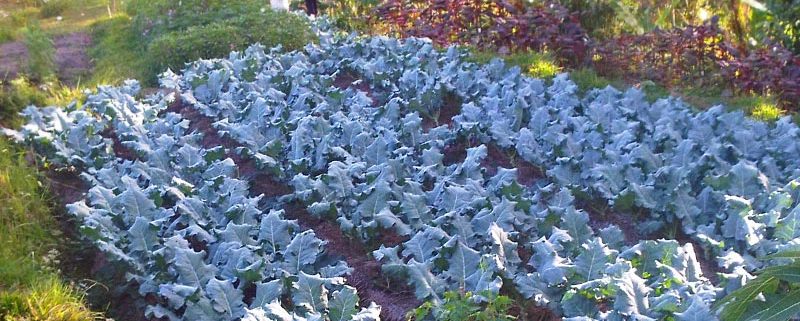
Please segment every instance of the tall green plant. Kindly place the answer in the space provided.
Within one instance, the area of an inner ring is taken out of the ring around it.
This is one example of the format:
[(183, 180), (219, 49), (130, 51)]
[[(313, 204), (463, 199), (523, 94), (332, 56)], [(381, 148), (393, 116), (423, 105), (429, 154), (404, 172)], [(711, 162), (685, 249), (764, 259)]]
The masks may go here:
[(754, 0), (747, 0), (743, 2), (750, 4), (754, 9), (751, 21), (751, 28), (753, 31), (753, 37), (764, 42), (776, 42), (791, 50), (796, 54), (800, 54), (800, 0), (768, 0), (761, 2)]
[(381, 2), (377, 0), (330, 0), (321, 2), (321, 12), (332, 19), (334, 23), (339, 29), (351, 31), (370, 32), (380, 31), (378, 30), (372, 30), (375, 24), (370, 22), (374, 8)]
[(55, 75), (55, 64), (54, 57), (55, 51), (53, 42), (37, 23), (32, 23), (23, 30), (24, 42), (28, 52), (28, 75), (30, 79), (37, 82), (41, 82)]
[[(787, 260), (791, 263), (769, 267), (762, 270), (755, 279), (751, 280), (743, 287), (731, 293), (715, 305), (721, 309), (720, 317), (724, 321), (740, 321), (749, 320), (772, 321), (784, 321), (797, 316), (800, 311), (800, 251), (788, 251), (765, 257), (765, 259)], [(761, 297), (765, 298), (762, 302)]]

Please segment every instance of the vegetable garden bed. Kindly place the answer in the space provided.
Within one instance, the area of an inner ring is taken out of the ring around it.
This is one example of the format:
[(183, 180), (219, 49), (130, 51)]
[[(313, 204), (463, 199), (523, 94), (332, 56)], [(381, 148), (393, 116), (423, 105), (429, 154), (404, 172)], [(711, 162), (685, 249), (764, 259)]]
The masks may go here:
[(718, 108), (696, 113), (675, 98), (648, 103), (641, 92), (598, 88), (581, 97), (567, 75), (556, 76), (551, 85), (521, 75), (518, 68), (507, 69), (498, 60), (486, 65), (469, 64), (455, 47), (441, 53), (425, 40), (376, 37), (363, 39), (325, 37), (301, 51), (285, 53), (255, 46), (224, 59), (196, 61), (179, 75), (168, 72), (161, 76), (161, 92), (144, 99), (135, 98), (139, 86), (132, 82), (118, 88), (103, 87), (81, 107), (26, 109), (29, 121), (19, 136), (58, 166), (78, 166), (83, 180), (92, 186), (84, 199), (67, 206), (83, 223), (82, 232), (113, 260), (127, 266), (141, 296), (148, 298), (147, 317), (198, 320), (302, 320), (319, 318), (337, 320), (402, 319), (405, 312), (422, 301), (442, 302), (444, 292), (501, 293), (520, 299), (516, 311), (527, 319), (608, 320), (638, 319), (715, 320), (710, 305), (751, 278), (751, 271), (767, 263), (757, 259), (781, 249), (794, 248), (800, 234), (796, 177), (800, 176), (800, 130), (786, 118), (770, 126)]

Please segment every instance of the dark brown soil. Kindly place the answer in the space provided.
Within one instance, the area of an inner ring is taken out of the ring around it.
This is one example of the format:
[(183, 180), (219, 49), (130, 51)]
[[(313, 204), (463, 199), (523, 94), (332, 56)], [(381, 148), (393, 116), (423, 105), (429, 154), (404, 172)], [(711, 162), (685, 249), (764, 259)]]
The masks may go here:
[(481, 165), (486, 169), (486, 173), (490, 176), (496, 175), (499, 167), (510, 169), (513, 168), (517, 168), (517, 180), (520, 185), (526, 186), (530, 186), (537, 180), (545, 177), (544, 173), (536, 166), (531, 163), (521, 159), (515, 159), (513, 162), (508, 152), (503, 150), (497, 145), (491, 143), (487, 145), (487, 156), (483, 161)]
[[(77, 84), (80, 80), (88, 74), (92, 67), (91, 60), (88, 54), (88, 49), (91, 45), (91, 36), (85, 32), (77, 32), (54, 37), (55, 61), (57, 68), (57, 74), (59, 79), (66, 84), (71, 85)], [(25, 72), (27, 62), (28, 52), (23, 42), (18, 41), (7, 43), (0, 45), (0, 80), (8, 81), (15, 78), (20, 74)]]
[(372, 106), (375, 107), (379, 106), (379, 102), (374, 96), (369, 84), (358, 76), (355, 72), (349, 71), (338, 73), (334, 80), (332, 85), (342, 90), (349, 88), (353, 88), (357, 90), (365, 93), (372, 101)]
[[(449, 93), (444, 96), (442, 105), (437, 115), (423, 115), (422, 128), (426, 132), (433, 128), (443, 125), (452, 126), (453, 118), (461, 113), (461, 98), (454, 94)], [(436, 117), (435, 119), (431, 117)]]
[[(575, 207), (588, 213), (590, 220), (589, 224), (594, 230), (598, 230), (607, 227), (611, 225), (615, 225), (620, 228), (624, 236), (625, 244), (630, 246), (636, 244), (638, 240), (647, 239), (645, 235), (641, 235), (635, 224), (636, 217), (631, 213), (621, 213), (613, 210), (605, 205), (604, 201), (594, 200), (589, 201), (585, 200), (575, 199)], [(592, 204), (601, 204), (602, 207), (593, 206)]]
[(462, 163), (466, 159), (467, 153), (466, 149), (472, 146), (467, 139), (463, 137), (459, 137), (457, 140), (447, 145), (442, 152), (443, 156), (442, 163), (446, 166), (458, 163)]
[(132, 150), (122, 144), (118, 136), (115, 132), (113, 128), (109, 127), (100, 133), (102, 137), (113, 140), (113, 150), (116, 157), (126, 160), (133, 161), (139, 158), (138, 157), (137, 154)]

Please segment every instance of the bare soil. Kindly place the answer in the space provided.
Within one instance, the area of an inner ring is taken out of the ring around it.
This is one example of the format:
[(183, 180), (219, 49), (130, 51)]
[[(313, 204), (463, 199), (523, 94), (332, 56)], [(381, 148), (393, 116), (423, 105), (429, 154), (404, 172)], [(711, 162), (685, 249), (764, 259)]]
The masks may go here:
[[(57, 77), (64, 83), (68, 85), (75, 85), (84, 77), (89, 73), (92, 68), (91, 60), (88, 54), (88, 49), (91, 45), (92, 41), (91, 36), (86, 32), (77, 32), (68, 34), (56, 36), (53, 39), (55, 54), (54, 60), (57, 67)], [(0, 80), (7, 81), (12, 80), (25, 71), (28, 58), (28, 52), (24, 42), (19, 41), (0, 44)]]
[(431, 129), (443, 125), (452, 126), (453, 118), (461, 113), (461, 98), (454, 94), (446, 94), (443, 99), (443, 104), (436, 115), (422, 115), (423, 119), (422, 124), (423, 131), (427, 132)]
[(517, 169), (517, 180), (520, 185), (527, 186), (531, 186), (538, 179), (546, 177), (541, 169), (531, 163), (521, 159), (513, 159), (509, 156), (509, 152), (494, 144), (491, 143), (487, 145), (487, 156), (483, 161), (481, 165), (486, 168), (486, 173), (490, 176), (496, 175), (499, 167), (508, 169), (515, 168)]

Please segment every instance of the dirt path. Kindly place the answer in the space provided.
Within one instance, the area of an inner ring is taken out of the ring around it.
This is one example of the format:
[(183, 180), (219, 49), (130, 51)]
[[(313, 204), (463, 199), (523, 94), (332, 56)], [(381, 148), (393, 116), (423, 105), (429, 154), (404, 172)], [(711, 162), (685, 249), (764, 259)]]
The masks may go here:
[[(59, 79), (66, 84), (71, 85), (77, 84), (80, 80), (85, 78), (90, 72), (92, 67), (91, 60), (88, 54), (88, 50), (92, 42), (91, 36), (85, 32), (78, 32), (57, 36), (53, 38), (55, 53), (55, 63), (57, 67), (57, 74)], [(27, 49), (22, 41), (16, 41), (0, 45), (0, 80), (5, 81), (11, 80), (17, 77), (20, 73), (24, 73), (26, 67), (28, 54)]]

